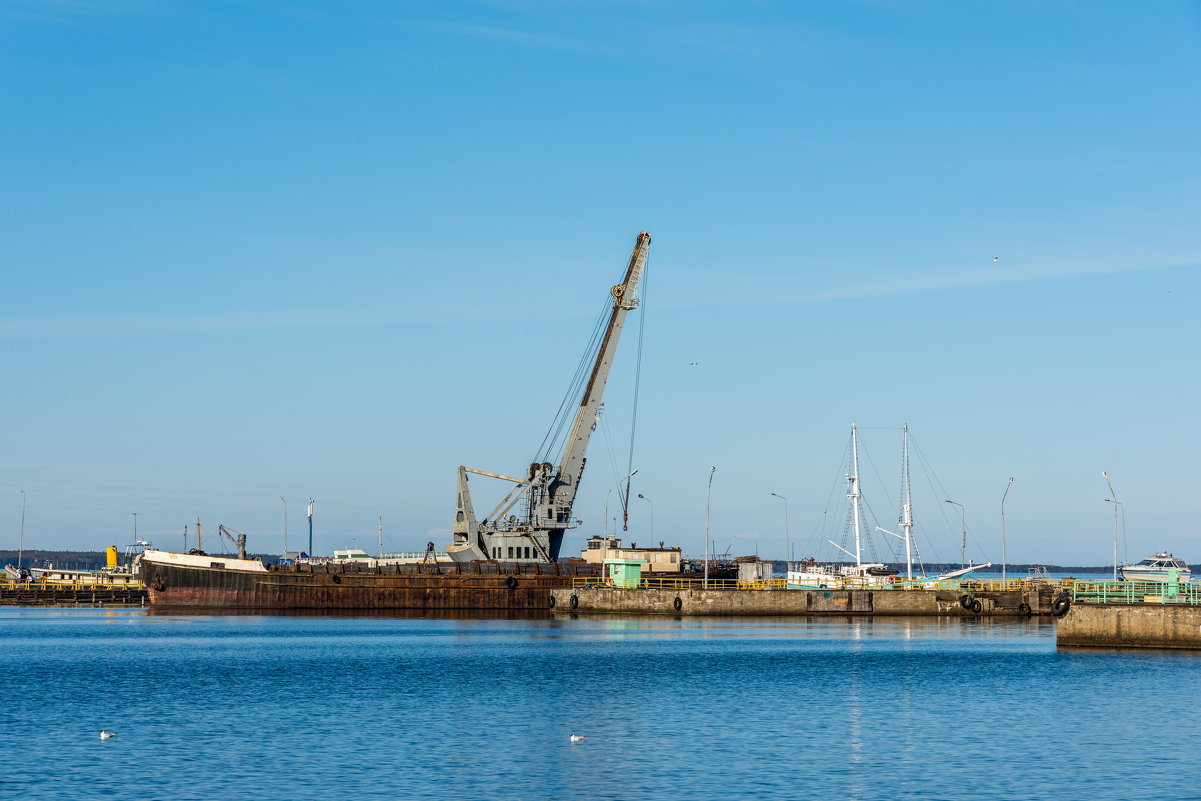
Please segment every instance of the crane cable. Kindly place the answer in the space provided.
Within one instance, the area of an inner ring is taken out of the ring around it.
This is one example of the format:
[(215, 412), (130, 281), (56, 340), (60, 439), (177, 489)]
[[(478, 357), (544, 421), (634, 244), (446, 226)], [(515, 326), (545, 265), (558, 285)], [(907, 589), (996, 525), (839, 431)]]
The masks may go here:
[(639, 316), (639, 332), (635, 373), (635, 381), (631, 424), (629, 458), (627, 468), (627, 481), (625, 491), (622, 495), (623, 519), (623, 530), (628, 532), (628, 509), (630, 498), (630, 487), (633, 470), (633, 460), (637, 417), (639, 402), (641, 371), (646, 313), (645, 309), (646, 291), (646, 276), (649, 271), (650, 256), (648, 252), (643, 268), (643, 274), (641, 284), (642, 303), (640, 303), (642, 310)]

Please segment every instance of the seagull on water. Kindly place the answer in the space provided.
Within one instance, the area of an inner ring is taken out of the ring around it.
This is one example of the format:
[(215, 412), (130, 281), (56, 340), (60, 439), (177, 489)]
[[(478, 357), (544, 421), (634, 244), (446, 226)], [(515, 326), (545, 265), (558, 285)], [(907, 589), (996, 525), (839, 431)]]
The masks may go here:
[(116, 736), (117, 732), (111, 732), (104, 730), (100, 730), (100, 738), (103, 740), (112, 738)]
[(585, 740), (585, 736), (579, 735), (575, 735), (574, 733), (570, 735), (570, 741), (574, 743), (579, 742)]

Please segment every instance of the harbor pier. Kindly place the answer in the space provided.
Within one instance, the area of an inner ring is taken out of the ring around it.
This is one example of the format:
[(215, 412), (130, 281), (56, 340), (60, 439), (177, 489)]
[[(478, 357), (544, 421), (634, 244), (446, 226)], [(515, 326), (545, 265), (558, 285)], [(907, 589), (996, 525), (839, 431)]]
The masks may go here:
[(1058, 623), (1056, 637), (1058, 646), (1181, 649), (1201, 649), (1201, 583), (1176, 581), (1150, 583), (1122, 581), (1077, 582), (1071, 607)]
[(898, 616), (1013, 616), (1050, 615), (1059, 587), (1050, 584), (1028, 585), (1021, 581), (1002, 582), (947, 583), (946, 587), (896, 587), (858, 588), (851, 586), (824, 588), (787, 588), (782, 581), (759, 582), (709, 581), (706, 588), (701, 580), (661, 580), (645, 580), (636, 587), (606, 586), (596, 581), (577, 580), (574, 587), (552, 590), (550, 604), (556, 612), (725, 616), (885, 615)]

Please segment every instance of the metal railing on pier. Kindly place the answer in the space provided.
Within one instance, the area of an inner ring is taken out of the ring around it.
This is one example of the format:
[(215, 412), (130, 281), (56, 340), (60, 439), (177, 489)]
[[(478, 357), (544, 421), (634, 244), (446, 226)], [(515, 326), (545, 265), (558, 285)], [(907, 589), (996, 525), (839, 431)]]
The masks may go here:
[(636, 587), (622, 585), (621, 580), (596, 577), (580, 577), (573, 580), (573, 587), (597, 587), (684, 590), (708, 588), (719, 590), (781, 590), (786, 589), (809, 590), (867, 590), (878, 591), (901, 590), (939, 590), (958, 593), (969, 592), (1028, 592), (1049, 591), (1053, 594), (1073, 588), (1075, 581), (1071, 579), (1056, 580), (1017, 578), (1003, 581), (999, 579), (936, 580), (924, 579), (908, 580), (893, 576), (891, 581), (851, 577), (831, 576), (829, 580), (820, 583), (790, 584), (782, 577), (767, 580), (745, 581), (734, 579), (708, 579), (689, 577), (642, 577)]
[(745, 581), (734, 579), (710, 579), (706, 582), (703, 578), (679, 577), (668, 578), (662, 577), (642, 577), (636, 587), (623, 587), (620, 579), (596, 577), (575, 577), (571, 585), (575, 588), (597, 587), (678, 590), (702, 589), (706, 585), (708, 589), (729, 590), (753, 590), (786, 589), (785, 578), (776, 578), (769, 580)]
[(128, 580), (121, 578), (117, 578), (78, 580), (57, 580), (40, 578), (35, 580), (21, 581), (10, 579), (0, 582), (0, 588), (11, 590), (118, 590), (129, 589), (136, 590), (142, 588), (142, 583), (137, 579)]
[(1072, 590), (1072, 594), (1074, 602), (1122, 604), (1170, 604), (1201, 605), (1201, 582), (1186, 581), (1170, 582), (1139, 582), (1113, 579), (1097, 581), (1075, 581)]
[(901, 589), (917, 589), (942, 590), (960, 592), (966, 591), (977, 592), (1036, 592), (1040, 590), (1048, 589), (1053, 592), (1072, 589), (1074, 579), (1013, 578), (1004, 580), (998, 579), (978, 579), (974, 578), (938, 581), (926, 579), (905, 580), (897, 576), (891, 587)]

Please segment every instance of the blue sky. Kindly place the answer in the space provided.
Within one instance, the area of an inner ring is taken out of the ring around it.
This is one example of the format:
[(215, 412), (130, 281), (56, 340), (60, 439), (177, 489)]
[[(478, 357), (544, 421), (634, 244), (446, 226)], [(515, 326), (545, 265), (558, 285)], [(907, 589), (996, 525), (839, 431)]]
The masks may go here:
[[(292, 537), (302, 531), (305, 500), (316, 497), (315, 550), (374, 545), (380, 515), (389, 551), (447, 542), (458, 464), (506, 474), (520, 472), (543, 439), (609, 287), (619, 278), (638, 230), (652, 232), (634, 488), (654, 500), (654, 538), (701, 551), (708, 467), (715, 466), (710, 530), (717, 549), (783, 557), (783, 493), (798, 557), (818, 552), (852, 421), (882, 478), (871, 502), (882, 526), (895, 526), (902, 423), (907, 423), (941, 485), (914, 494), (923, 554), (957, 561), (959, 520), (940, 494), (964, 503), (971, 558), (1001, 561), (999, 503), (1010, 475), (1005, 534), (1010, 561), (1104, 564), (1112, 559), (1113, 521), (1103, 469), (1124, 505), (1131, 559), (1161, 547), (1201, 560), (1197, 415), (1201, 273), (1201, 11), (1195, 3), (1116, 4), (970, 3), (116, 2), (0, 0), (0, 248), (1, 296), (0, 543), (16, 547), (24, 488), (27, 548), (98, 548), (140, 535), (174, 548), (189, 521), (247, 532), (252, 550), (280, 550), (284, 495)], [(619, 466), (626, 463), (638, 319), (632, 315), (606, 399), (606, 423)], [(615, 481), (602, 430), (594, 440), (568, 551), (601, 527), (606, 491)], [(648, 503), (635, 500), (628, 540), (650, 540)]]

